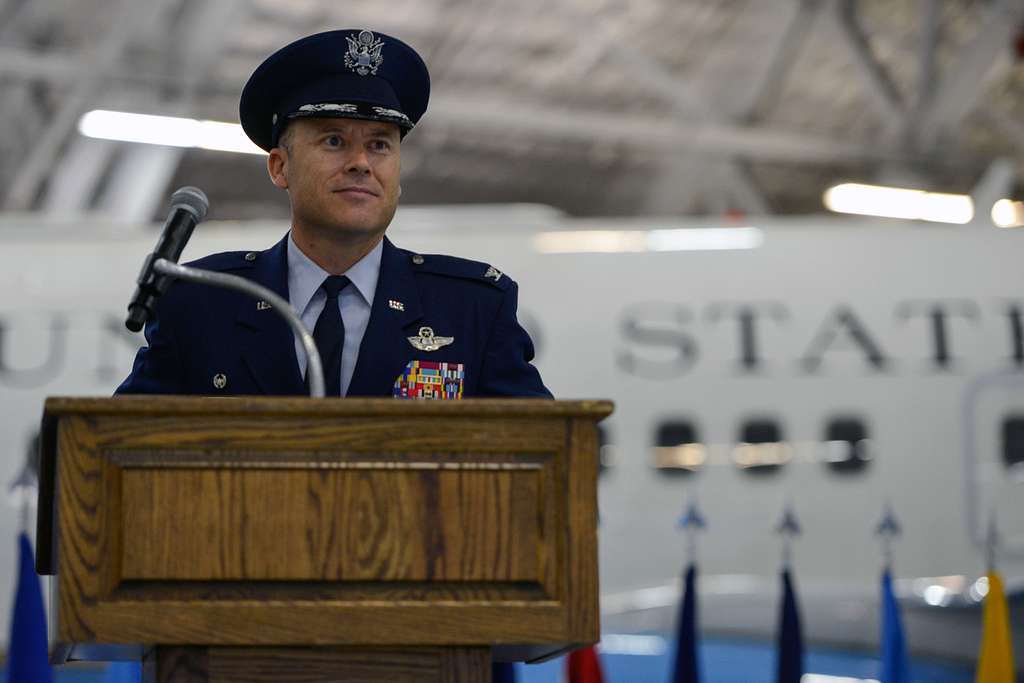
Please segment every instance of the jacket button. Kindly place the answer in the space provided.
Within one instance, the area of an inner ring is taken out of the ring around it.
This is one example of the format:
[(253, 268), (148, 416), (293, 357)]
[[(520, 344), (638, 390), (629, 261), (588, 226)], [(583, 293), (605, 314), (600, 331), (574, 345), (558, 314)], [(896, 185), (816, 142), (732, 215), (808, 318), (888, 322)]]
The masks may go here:
[(416, 254), (414, 254), (411, 258), (412, 262), (417, 265), (420, 265), (424, 263), (424, 259), (422, 255)]
[(250, 262), (255, 261), (257, 257), (257, 253), (255, 252), (249, 252), (244, 256), (245, 260)]

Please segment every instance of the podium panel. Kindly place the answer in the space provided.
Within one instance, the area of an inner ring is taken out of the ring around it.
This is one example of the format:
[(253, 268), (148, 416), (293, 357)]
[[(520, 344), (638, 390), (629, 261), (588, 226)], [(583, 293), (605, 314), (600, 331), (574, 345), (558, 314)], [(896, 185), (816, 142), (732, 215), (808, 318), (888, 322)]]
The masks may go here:
[(49, 398), (44, 415), (39, 570), (58, 574), (57, 639), (60, 643), (202, 646), (230, 652), (232, 646), (410, 648), (421, 654), (431, 647), (494, 648), (498, 658), (535, 659), (598, 640), (596, 537), (597, 422), (612, 411), (609, 403), (519, 399), (428, 402), (369, 399), (118, 397), (111, 399)]

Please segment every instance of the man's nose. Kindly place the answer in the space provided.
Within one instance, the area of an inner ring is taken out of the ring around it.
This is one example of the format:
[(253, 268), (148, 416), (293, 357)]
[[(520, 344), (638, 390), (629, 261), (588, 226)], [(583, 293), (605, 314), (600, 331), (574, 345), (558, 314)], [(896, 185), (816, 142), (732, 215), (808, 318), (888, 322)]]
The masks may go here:
[(368, 174), (370, 170), (370, 167), (366, 150), (361, 146), (357, 146), (352, 148), (346, 161), (346, 169), (349, 173)]

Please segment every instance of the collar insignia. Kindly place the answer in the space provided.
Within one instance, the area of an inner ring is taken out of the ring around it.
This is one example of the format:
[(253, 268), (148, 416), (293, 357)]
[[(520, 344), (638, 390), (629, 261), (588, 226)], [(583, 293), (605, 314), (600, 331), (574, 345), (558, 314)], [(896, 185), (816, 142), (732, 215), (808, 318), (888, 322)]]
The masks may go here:
[(502, 273), (492, 266), (489, 266), (487, 270), (484, 275), (485, 278), (493, 278), (497, 283), (502, 276)]
[(389, 299), (388, 304), (389, 308), (398, 311), (404, 311), (405, 309), (403, 303), (397, 300)]
[(454, 342), (454, 337), (447, 337), (435, 336), (434, 332), (431, 327), (424, 326), (419, 328), (418, 336), (412, 336), (407, 338), (411, 345), (418, 350), (430, 352), (435, 351)]
[(344, 58), (345, 66), (361, 76), (375, 75), (383, 60), (381, 53), (384, 42), (380, 40), (369, 30), (361, 30), (356, 37), (346, 36), (348, 50)]

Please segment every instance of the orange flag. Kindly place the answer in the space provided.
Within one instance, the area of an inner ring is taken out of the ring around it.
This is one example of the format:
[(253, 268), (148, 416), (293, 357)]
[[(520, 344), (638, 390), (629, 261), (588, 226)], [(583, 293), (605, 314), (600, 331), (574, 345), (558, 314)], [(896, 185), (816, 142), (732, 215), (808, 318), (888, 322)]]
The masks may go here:
[(993, 570), (988, 573), (988, 592), (985, 598), (983, 612), (983, 633), (976, 673), (976, 683), (1013, 683), (1015, 679), (1009, 619), (1007, 603), (1000, 575)]

